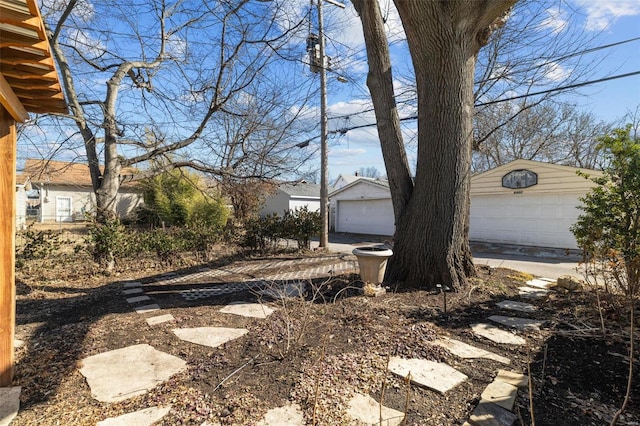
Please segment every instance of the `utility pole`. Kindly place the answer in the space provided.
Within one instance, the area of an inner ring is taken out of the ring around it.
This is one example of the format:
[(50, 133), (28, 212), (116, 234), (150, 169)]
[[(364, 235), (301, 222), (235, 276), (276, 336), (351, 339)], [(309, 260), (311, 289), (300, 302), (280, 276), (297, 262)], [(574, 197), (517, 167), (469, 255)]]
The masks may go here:
[[(328, 142), (327, 119), (326, 67), (327, 65), (325, 51), (325, 41), (323, 25), (323, 1), (345, 9), (345, 5), (333, 0), (317, 0), (320, 67), (319, 65), (321, 102), (320, 108), (321, 120), (321, 157), (320, 198), (320, 213), (322, 225), (319, 246), (322, 250), (328, 248), (329, 215), (328, 182)], [(313, 58), (311, 62), (313, 69)]]

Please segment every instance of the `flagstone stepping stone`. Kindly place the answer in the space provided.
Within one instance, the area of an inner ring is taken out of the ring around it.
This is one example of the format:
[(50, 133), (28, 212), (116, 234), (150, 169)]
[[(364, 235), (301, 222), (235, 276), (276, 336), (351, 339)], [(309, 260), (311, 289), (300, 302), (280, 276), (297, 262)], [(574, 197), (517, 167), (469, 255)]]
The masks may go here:
[(175, 356), (159, 351), (147, 344), (139, 344), (91, 356), (81, 361), (80, 373), (84, 375), (95, 399), (102, 402), (117, 402), (145, 393), (150, 389), (186, 368), (186, 362)]
[(367, 395), (356, 393), (353, 398), (349, 401), (348, 405), (347, 414), (352, 418), (367, 425), (372, 425), (395, 426), (401, 424), (404, 418), (404, 413), (388, 407), (382, 406), (382, 422), (380, 418), (380, 404), (374, 399)]
[(496, 343), (516, 345), (524, 345), (527, 340), (508, 331), (505, 331), (491, 324), (485, 323), (478, 323), (470, 326), (476, 335), (486, 338)]
[(156, 325), (167, 322), (174, 321), (175, 321), (175, 318), (170, 314), (163, 314), (165, 315), (161, 315), (147, 318), (146, 320), (147, 324), (151, 326)]
[(503, 382), (508, 383), (519, 388), (528, 387), (528, 383), (529, 379), (527, 375), (515, 372), (503, 370), (499, 370), (495, 380), (499, 380)]
[(259, 318), (263, 319), (266, 318), (274, 312), (275, 310), (264, 304), (256, 303), (234, 302), (222, 308), (219, 312), (237, 315), (246, 317)]
[(240, 337), (248, 333), (247, 329), (230, 328), (220, 327), (198, 327), (194, 328), (173, 329), (174, 334), (182, 340), (201, 345), (215, 348), (227, 342)]
[(534, 279), (526, 282), (527, 287), (533, 287), (538, 288), (545, 289), (551, 284), (550, 281), (546, 280), (538, 279)]
[(124, 283), (123, 287), (126, 289), (132, 288), (139, 287), (143, 284), (142, 283), (138, 281), (128, 281)]
[(136, 288), (130, 288), (122, 291), (123, 294), (126, 295), (136, 294), (143, 293), (143, 289), (139, 287), (134, 287)]
[(506, 364), (510, 364), (510, 359), (474, 346), (465, 343), (457, 340), (446, 337), (443, 337), (432, 342), (431, 343), (442, 347), (448, 350), (455, 355), (464, 359), (472, 359), (483, 358), (492, 360)]
[(0, 426), (5, 426), (10, 424), (17, 415), (19, 410), (20, 401), (19, 399), (21, 391), (21, 387), (17, 386), (18, 387), (0, 387)]
[(520, 287), (518, 288), (519, 292), (519, 295), (526, 298), (536, 299), (539, 298), (546, 296), (548, 294), (549, 290), (539, 288), (527, 287)]
[(305, 425), (303, 413), (301, 407), (297, 404), (287, 404), (287, 405), (269, 410), (261, 420), (255, 426), (303, 426)]
[(299, 283), (289, 283), (282, 286), (274, 286), (258, 291), (258, 295), (269, 297), (277, 300), (289, 298), (294, 298), (301, 297), (304, 293), (306, 285), (303, 283), (297, 282)]
[(481, 400), (472, 413), (469, 419), (469, 423), (476, 426), (512, 426), (517, 419), (516, 415), (505, 409), (493, 403)]
[(466, 380), (467, 376), (444, 363), (421, 359), (406, 359), (398, 357), (390, 357), (388, 370), (401, 377), (406, 378), (410, 373), (410, 379), (412, 383), (434, 390), (443, 394)]
[(494, 315), (487, 318), (491, 321), (502, 325), (520, 330), (530, 330), (539, 331), (541, 326), (544, 325), (545, 321), (535, 320), (525, 318), (504, 316), (498, 315)]
[(507, 410), (512, 410), (514, 404), (518, 389), (517, 387), (499, 380), (495, 380), (489, 384), (481, 394), (481, 400), (482, 400), (494, 403)]
[(148, 301), (152, 299), (148, 296), (144, 295), (142, 296), (138, 296), (127, 298), (126, 301), (131, 304), (140, 302), (144, 301)]
[(102, 421), (98, 422), (96, 426), (150, 426), (161, 419), (170, 412), (171, 406), (165, 407), (159, 407), (155, 406), (134, 412), (131, 412), (120, 416), (106, 419)]
[(149, 304), (151, 305), (147, 305), (136, 307), (135, 310), (137, 313), (142, 314), (155, 311), (160, 309), (159, 305), (155, 304)]
[(522, 302), (515, 301), (509, 300), (505, 300), (495, 304), (502, 309), (512, 310), (522, 312), (528, 313), (532, 313), (537, 311), (537, 307), (534, 305)]

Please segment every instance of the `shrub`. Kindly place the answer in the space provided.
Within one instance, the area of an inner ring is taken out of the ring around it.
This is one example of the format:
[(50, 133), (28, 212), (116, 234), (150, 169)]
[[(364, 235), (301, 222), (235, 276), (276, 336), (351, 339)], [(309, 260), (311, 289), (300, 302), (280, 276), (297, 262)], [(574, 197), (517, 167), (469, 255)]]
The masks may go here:
[(604, 274), (605, 280), (608, 276), (616, 286), (630, 297), (636, 294), (640, 285), (640, 140), (630, 137), (631, 125), (623, 129), (617, 129), (611, 134), (600, 139), (600, 146), (607, 154), (609, 162), (601, 178), (585, 176), (596, 184), (582, 200), (583, 204), (580, 208), (584, 212), (571, 229), (584, 253), (586, 263), (601, 266), (591, 272), (593, 279)]
[(129, 233), (125, 227), (117, 217), (113, 219), (108, 219), (103, 223), (95, 222), (90, 225), (88, 235), (85, 241), (87, 249), (97, 263), (106, 267), (106, 271), (111, 271), (115, 265), (117, 260), (129, 254), (132, 248)]
[(18, 248), (16, 248), (16, 257), (22, 260), (33, 259), (43, 259), (53, 254), (59, 250), (61, 246), (61, 235), (59, 232), (50, 230), (35, 230), (32, 223), (19, 235), (24, 239), (24, 243)]
[(311, 211), (306, 206), (285, 212), (283, 217), (281, 227), (284, 231), (286, 238), (290, 238), (296, 240), (300, 249), (310, 249), (311, 238), (320, 234), (321, 230), (321, 218), (319, 212)]
[(268, 215), (264, 217), (249, 219), (245, 224), (245, 235), (240, 245), (253, 250), (263, 250), (276, 247), (279, 239), (293, 239), (297, 241), (298, 248), (303, 249), (310, 249), (310, 245), (312, 237), (317, 236), (321, 230), (321, 220), (319, 212), (310, 212), (307, 206), (288, 211), (281, 217), (277, 215)]

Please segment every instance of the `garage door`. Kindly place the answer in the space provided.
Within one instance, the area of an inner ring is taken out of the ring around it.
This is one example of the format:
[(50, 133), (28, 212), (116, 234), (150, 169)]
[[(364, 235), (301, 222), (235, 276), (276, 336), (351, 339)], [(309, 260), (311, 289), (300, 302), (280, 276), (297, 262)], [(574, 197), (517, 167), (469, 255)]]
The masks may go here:
[(337, 217), (336, 224), (336, 231), (362, 234), (385, 235), (393, 235), (394, 231), (394, 220), (392, 204), (390, 199), (384, 200), (356, 200), (358, 201), (346, 200), (338, 201), (336, 213)]
[(507, 195), (480, 195), (472, 197), (471, 204), (470, 239), (476, 241), (494, 242), (543, 247), (566, 248), (577, 248), (576, 241), (569, 229), (576, 221), (581, 212), (575, 207), (579, 205), (579, 194), (509, 194)]

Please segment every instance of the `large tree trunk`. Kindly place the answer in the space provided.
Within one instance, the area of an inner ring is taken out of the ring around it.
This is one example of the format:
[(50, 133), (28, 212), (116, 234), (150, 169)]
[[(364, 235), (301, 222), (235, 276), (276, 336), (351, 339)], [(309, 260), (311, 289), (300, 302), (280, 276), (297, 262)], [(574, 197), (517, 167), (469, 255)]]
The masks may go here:
[(491, 24), (505, 12), (515, 1), (454, 1), (445, 2), (404, 0), (394, 0), (403, 23), (415, 71), (418, 94), (418, 156), (414, 188), (411, 198), (397, 224), (393, 257), (390, 261), (387, 280), (409, 286), (432, 287), (439, 283), (458, 290), (474, 272), (468, 240), (469, 204), (473, 103), (473, 85), (475, 58), (480, 47), (487, 42)]
[(369, 66), (367, 85), (370, 91), (375, 112), (377, 128), (389, 183), (393, 206), (395, 223), (398, 224), (412, 193), (413, 187), (410, 169), (403, 141), (399, 117), (395, 100), (392, 71), (389, 50), (382, 17), (378, 2), (369, 0), (351, 0), (360, 17), (363, 28)]

